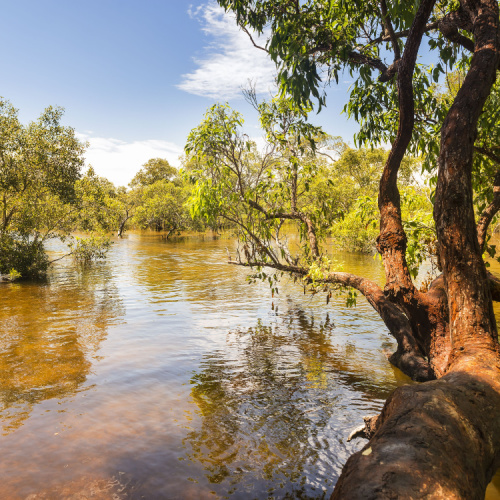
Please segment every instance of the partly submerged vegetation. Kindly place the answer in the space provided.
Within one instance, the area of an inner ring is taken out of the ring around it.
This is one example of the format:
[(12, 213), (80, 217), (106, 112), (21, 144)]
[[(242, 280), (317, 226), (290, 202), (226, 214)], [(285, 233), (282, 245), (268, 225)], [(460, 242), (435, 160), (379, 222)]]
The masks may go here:
[[(167, 238), (182, 231), (227, 230), (237, 233), (246, 252), (256, 242), (244, 229), (253, 228), (254, 234), (269, 246), (283, 227), (301, 235), (303, 256), (312, 263), (306, 228), (312, 228), (319, 243), (326, 236), (332, 236), (338, 248), (373, 253), (375, 249), (378, 180), (388, 153), (382, 149), (352, 149), (340, 138), (330, 137), (317, 127), (311, 126), (294, 112), (286, 100), (276, 99), (270, 102), (256, 103), (267, 142), (263, 151), (241, 131), (243, 117), (225, 105), (216, 105), (209, 110), (203, 122), (191, 133), (180, 171), (161, 158), (149, 159), (139, 170), (127, 187), (118, 187), (108, 180), (97, 175), (92, 167), (84, 170), (85, 145), (77, 139), (73, 129), (61, 124), (62, 109), (48, 108), (36, 122), (24, 126), (19, 121), (16, 109), (7, 101), (1, 101), (2, 138), (1, 149), (3, 162), (0, 177), (1, 224), (0, 231), (0, 274), (4, 280), (43, 277), (51, 263), (44, 246), (48, 240), (58, 239), (67, 245), (66, 257), (71, 256), (83, 265), (104, 258), (113, 234), (122, 237), (128, 228), (165, 231)], [(404, 211), (407, 223), (418, 220), (418, 228), (422, 230), (425, 219), (431, 217), (430, 191), (420, 174), (421, 162), (420, 158), (406, 158), (403, 164)], [(409, 247), (416, 268), (428, 254), (426, 241), (416, 236), (414, 245)], [(293, 203), (298, 216), (284, 219), (268, 217), (271, 211), (291, 209)], [(262, 198), (265, 204), (256, 208)]]

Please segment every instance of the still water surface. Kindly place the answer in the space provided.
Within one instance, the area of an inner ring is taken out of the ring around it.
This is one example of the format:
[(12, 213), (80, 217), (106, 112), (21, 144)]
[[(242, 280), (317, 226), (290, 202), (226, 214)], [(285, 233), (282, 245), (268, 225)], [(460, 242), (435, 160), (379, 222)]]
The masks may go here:
[[(195, 499), (328, 498), (347, 457), (365, 444), (365, 440), (345, 441), (351, 429), (361, 424), (363, 416), (378, 413), (390, 392), (399, 385), (412, 382), (389, 364), (384, 354), (396, 348), (379, 317), (361, 297), (355, 309), (346, 309), (342, 300), (332, 300), (327, 307), (324, 297), (304, 296), (301, 287), (285, 280), (274, 299), (264, 284), (248, 285), (245, 281), (247, 270), (227, 264), (226, 247), (233, 248), (233, 240), (198, 236), (169, 241), (150, 233), (133, 233), (114, 244), (106, 262), (79, 272), (70, 261), (57, 262), (46, 283), (17, 283), (0, 285), (0, 498), (5, 499), (136, 499)], [(336, 256), (349, 271), (383, 282), (382, 265), (368, 256), (341, 253)], [(494, 484), (489, 487), (487, 499), (500, 498)]]

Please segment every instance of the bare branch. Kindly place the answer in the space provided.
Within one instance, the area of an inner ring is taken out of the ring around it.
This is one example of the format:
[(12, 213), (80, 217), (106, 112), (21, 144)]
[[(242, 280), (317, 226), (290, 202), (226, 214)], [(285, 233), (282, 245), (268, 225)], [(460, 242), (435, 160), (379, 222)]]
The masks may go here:
[(269, 52), (266, 48), (259, 45), (255, 42), (250, 32), (244, 26), (240, 25), (241, 30), (247, 34), (251, 41), (254, 46), (255, 47), (259, 49), (264, 51), (269, 54)]
[(328, 157), (332, 162), (336, 162), (336, 160), (330, 155), (326, 153), (322, 152), (318, 150), (316, 150), (316, 153), (321, 155), (324, 156)]
[[(372, 40), (368, 46), (380, 43), (385, 42), (391, 41), (391, 37), (387, 34), (384, 34)], [(425, 26), (424, 32), (432, 31), (438, 28), (438, 21), (429, 23)], [(394, 33), (394, 37), (398, 39), (401, 38), (406, 37), (410, 34), (410, 29), (409, 29)]]
[(72, 255), (73, 253), (74, 252), (70, 252), (66, 254), (65, 254), (62, 256), (57, 258), (50, 261), (49, 260), (49, 265), (53, 264), (53, 263), (63, 259), (64, 258), (65, 258)]

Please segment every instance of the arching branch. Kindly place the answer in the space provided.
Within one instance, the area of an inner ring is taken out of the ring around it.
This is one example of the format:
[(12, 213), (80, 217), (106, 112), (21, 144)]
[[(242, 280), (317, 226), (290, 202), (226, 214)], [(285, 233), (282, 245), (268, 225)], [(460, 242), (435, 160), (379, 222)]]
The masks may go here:
[[(340, 272), (332, 272), (322, 279), (316, 279), (315, 283), (335, 284), (356, 289), (361, 293), (378, 313), (397, 342), (398, 346), (397, 350), (389, 359), (393, 365), (415, 380), (422, 381), (434, 379), (435, 375), (429, 363), (419, 348), (413, 334), (412, 327), (409, 320), (401, 308), (389, 300), (380, 287), (374, 281), (350, 273)], [(304, 267), (261, 261), (240, 262), (228, 261), (229, 264), (251, 267), (266, 267), (289, 273), (296, 276), (306, 277), (309, 273), (308, 269)]]

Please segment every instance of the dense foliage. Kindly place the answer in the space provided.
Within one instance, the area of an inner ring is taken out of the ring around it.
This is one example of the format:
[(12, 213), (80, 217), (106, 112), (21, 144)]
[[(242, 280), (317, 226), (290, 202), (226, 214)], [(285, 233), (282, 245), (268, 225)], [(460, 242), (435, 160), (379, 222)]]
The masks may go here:
[(43, 275), (49, 263), (43, 247), (44, 242), (51, 238), (58, 237), (64, 238), (74, 229), (77, 216), (78, 195), (75, 189), (76, 182), (80, 179), (83, 162), (84, 145), (76, 139), (73, 128), (61, 126), (62, 109), (56, 108), (47, 108), (37, 121), (24, 126), (19, 121), (16, 110), (8, 101), (0, 100), (0, 236), (2, 249), (0, 261), (0, 274), (9, 273), (26, 277)]
[[(271, 103), (264, 102), (256, 105), (267, 140), (263, 152), (242, 131), (243, 117), (227, 105), (215, 105), (210, 108), (201, 124), (191, 132), (186, 148), (190, 164), (189, 175), (195, 185), (190, 200), (192, 214), (212, 222), (221, 219), (235, 229), (240, 243), (236, 258), (236, 262), (258, 268), (268, 265), (280, 270), (300, 265), (314, 269), (319, 266), (323, 274), (335, 267), (322, 243), (330, 235), (335, 246), (352, 251), (374, 252), (378, 226), (378, 182), (389, 152), (382, 149), (351, 149), (339, 138), (328, 137), (323, 131), (307, 122), (303, 113), (295, 111), (291, 101), (276, 97)], [(404, 223), (410, 235), (406, 256), (412, 273), (416, 277), (420, 264), (435, 253), (430, 192), (420, 175), (421, 162), (417, 157), (403, 159), (400, 179)], [(268, 274), (259, 272), (258, 277), (269, 279)], [(299, 244), (295, 243), (293, 234), (299, 234)]]

